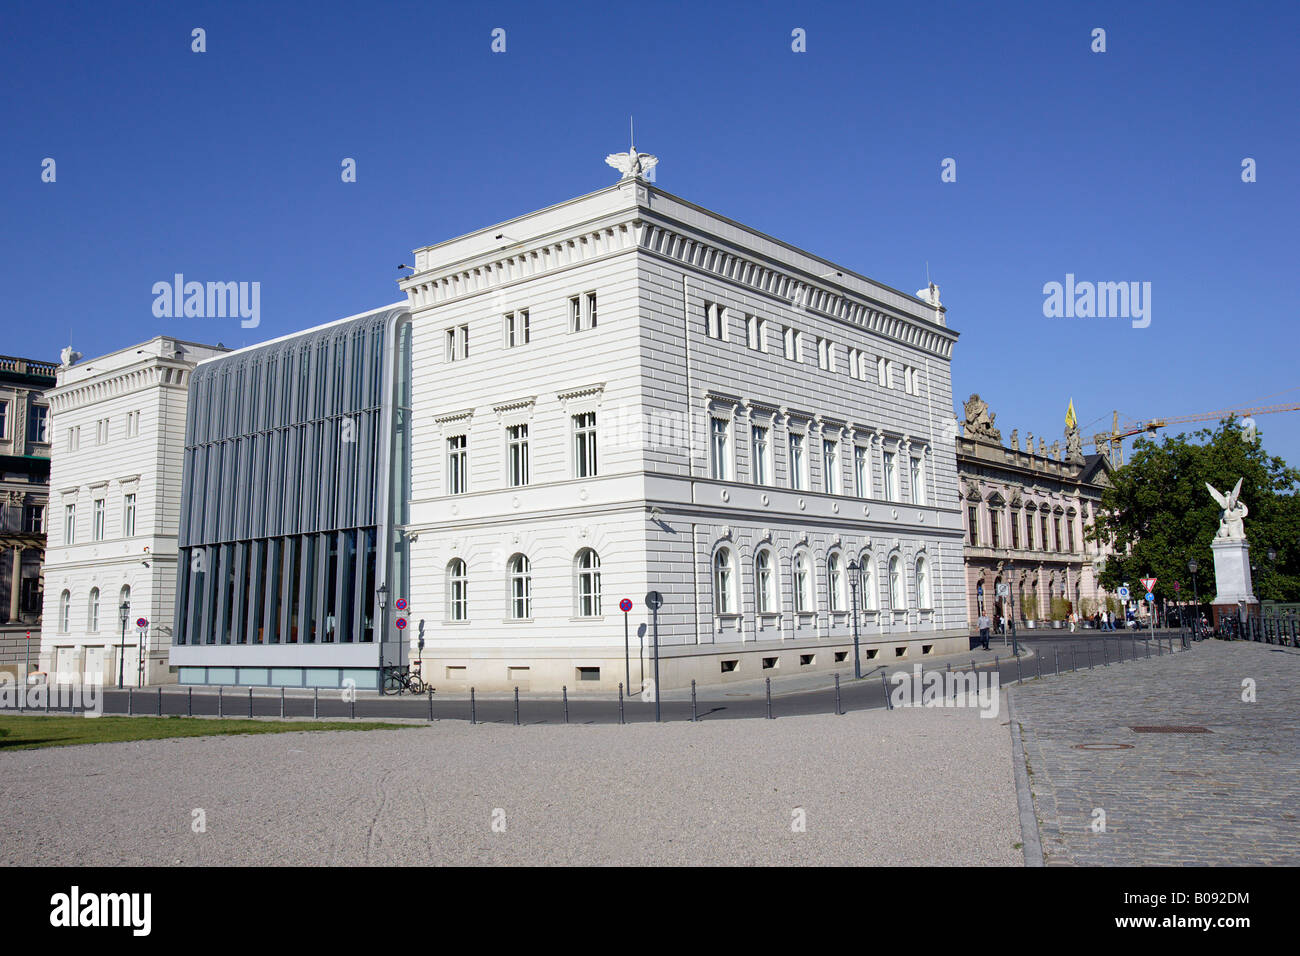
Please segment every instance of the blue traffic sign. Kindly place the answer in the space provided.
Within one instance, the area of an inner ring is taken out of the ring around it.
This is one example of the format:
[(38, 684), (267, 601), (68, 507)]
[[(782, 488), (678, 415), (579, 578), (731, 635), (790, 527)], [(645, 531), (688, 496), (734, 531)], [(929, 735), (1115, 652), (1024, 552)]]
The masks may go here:
[(1147, 592), (1145, 596), (1145, 600), (1149, 602), (1154, 602), (1154, 596), (1152, 592)]
[(633, 602), (629, 599), (625, 598), (620, 601), (619, 608), (625, 613), (630, 612), (633, 606)]

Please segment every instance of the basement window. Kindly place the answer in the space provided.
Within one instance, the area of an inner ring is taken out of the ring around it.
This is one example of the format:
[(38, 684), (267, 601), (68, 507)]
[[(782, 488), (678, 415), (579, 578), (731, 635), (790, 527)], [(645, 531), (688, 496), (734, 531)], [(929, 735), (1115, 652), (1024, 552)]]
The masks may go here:
[(923, 655), (930, 655), (933, 650), (933, 644), (929, 645), (922, 645), (922, 651)]
[(452, 666), (450, 665), (445, 667), (445, 677), (449, 680), (462, 680), (466, 679), (466, 666)]
[(815, 663), (815, 654), (802, 654), (800, 657), (800, 666), (809, 666)]
[(600, 667), (576, 667), (577, 681), (599, 681), (601, 678)]
[(906, 645), (901, 647), (895, 647), (894, 649), (896, 658), (900, 658), (905, 656), (907, 651)]
[(879, 652), (878, 649), (873, 648), (871, 649), (867, 649), (866, 654), (868, 661), (876, 658)]
[(778, 665), (778, 657), (764, 657), (762, 660), (762, 669), (775, 669)]
[(847, 651), (836, 651), (834, 654), (834, 662), (839, 663), (843, 662), (847, 660)]
[(739, 661), (738, 659), (732, 659), (728, 660), (721, 660), (720, 665), (721, 673), (732, 673), (737, 670)]

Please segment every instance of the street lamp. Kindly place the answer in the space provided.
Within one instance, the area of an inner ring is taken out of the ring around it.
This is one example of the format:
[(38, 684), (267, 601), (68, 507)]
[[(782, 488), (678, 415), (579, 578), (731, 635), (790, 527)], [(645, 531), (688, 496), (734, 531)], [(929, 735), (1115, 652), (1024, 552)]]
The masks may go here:
[(1018, 657), (1018, 642), (1016, 634), (1015, 605), (1014, 562), (1008, 561), (1006, 567), (1008, 583), (1008, 592), (1010, 600), (1010, 614), (1009, 616), (1013, 649), (1013, 655)]
[(130, 610), (130, 602), (125, 600), (120, 604), (121, 639), (119, 650), (119, 672), (118, 689), (122, 689), (123, 685), (124, 671), (125, 632)]
[(1196, 574), (1198, 567), (1198, 562), (1193, 558), (1189, 560), (1187, 567), (1192, 577), (1194, 596), (1193, 622), (1194, 632), (1194, 639), (1199, 640), (1201, 635), (1200, 620), (1199, 594), (1197, 589)]
[(384, 644), (386, 637), (386, 619), (385, 612), (388, 589), (386, 583), (381, 583), (376, 592), (376, 596), (380, 611), (380, 634), (379, 645), (380, 653), (379, 662), (381, 690), (385, 667), (384, 660)]
[(848, 565), (852, 595), (853, 611), (854, 659), (855, 679), (861, 679), (859, 640), (858, 601), (857, 597), (859, 576), (861, 572), (861, 566), (856, 559), (851, 559)]

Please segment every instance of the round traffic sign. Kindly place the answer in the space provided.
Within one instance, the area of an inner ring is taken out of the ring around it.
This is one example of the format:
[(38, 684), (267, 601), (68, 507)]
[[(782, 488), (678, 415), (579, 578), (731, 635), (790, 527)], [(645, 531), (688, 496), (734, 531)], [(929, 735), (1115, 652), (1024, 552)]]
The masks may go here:
[(1149, 602), (1154, 602), (1154, 594), (1151, 592), (1147, 592), (1145, 596), (1145, 600)]
[(395, 606), (397, 610), (401, 611), (405, 611), (408, 606), (406, 599), (402, 598), (398, 598), (396, 602)]
[(136, 620), (136, 626), (142, 628), (147, 627), (149, 623), (148, 618), (141, 617)]
[(407, 626), (407, 621), (404, 617), (399, 617), (396, 621), (396, 627), (400, 630), (404, 630)]
[(662, 595), (657, 591), (649, 591), (646, 597), (646, 604), (653, 610), (657, 610), (661, 607), (663, 602)]
[(633, 602), (629, 598), (625, 598), (620, 601), (619, 608), (625, 613), (630, 612), (633, 606)]
[(1118, 596), (1122, 599), (1127, 599), (1129, 596), (1129, 587), (1121, 586), (1117, 591)]

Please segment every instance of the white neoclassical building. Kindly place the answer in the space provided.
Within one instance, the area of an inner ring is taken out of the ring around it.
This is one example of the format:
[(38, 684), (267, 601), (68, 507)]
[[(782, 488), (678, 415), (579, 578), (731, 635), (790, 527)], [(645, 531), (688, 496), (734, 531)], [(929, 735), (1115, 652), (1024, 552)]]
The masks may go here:
[[(175, 680), (168, 663), (176, 572), (176, 530), (179, 514), (184, 432), (190, 374), (196, 362), (225, 350), (162, 336), (83, 362), (69, 349), (57, 371), (57, 386), (46, 394), (51, 410), (50, 433), (52, 453), (40, 667), (67, 683), (88, 679), (115, 684), (120, 673), (127, 686)], [(143, 641), (135, 622), (142, 618), (150, 622)], [(129, 605), (125, 630), (121, 622), (123, 604)]]
[[(954, 334), (933, 286), (913, 297), (660, 190), (633, 163), (622, 180), (590, 194), (414, 252), (413, 271), (399, 282), (407, 301), (204, 362), (195, 373), (187, 448), (181, 586), (173, 660), (183, 682), (375, 686), (384, 667), (419, 663), (438, 688), (548, 690), (642, 686), (657, 630), (665, 686), (852, 668), (855, 601), (864, 661), (920, 657), (967, 646), (950, 375)], [(662, 596), (656, 616), (646, 604), (651, 592)]]

